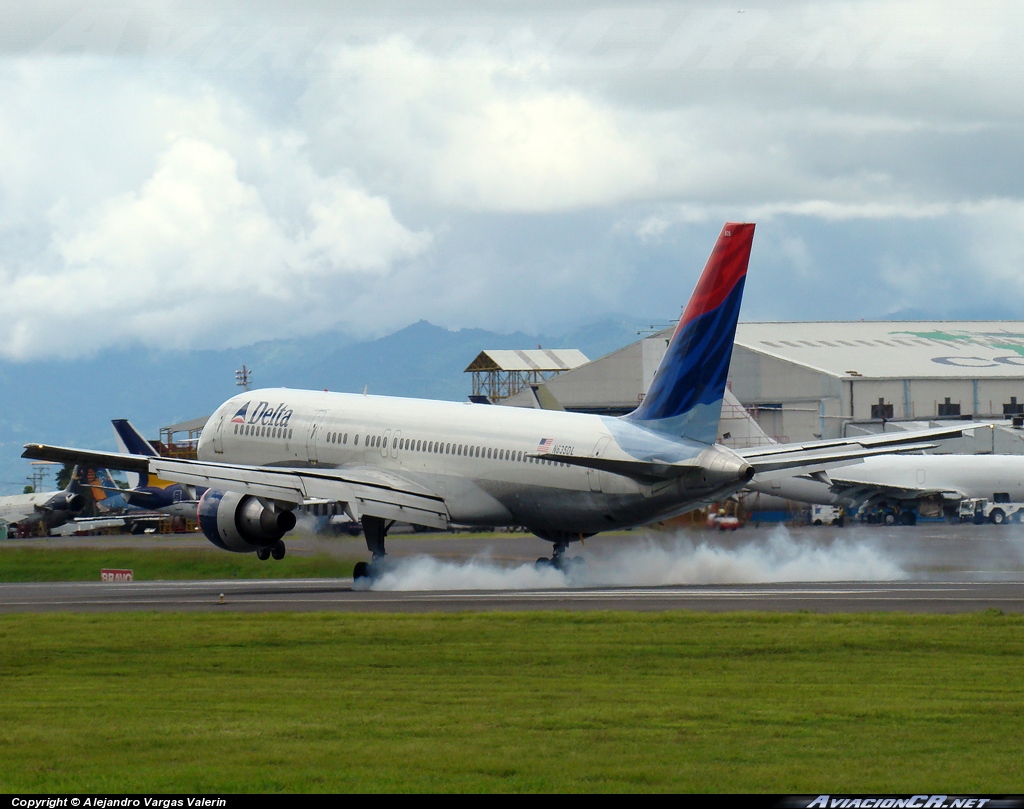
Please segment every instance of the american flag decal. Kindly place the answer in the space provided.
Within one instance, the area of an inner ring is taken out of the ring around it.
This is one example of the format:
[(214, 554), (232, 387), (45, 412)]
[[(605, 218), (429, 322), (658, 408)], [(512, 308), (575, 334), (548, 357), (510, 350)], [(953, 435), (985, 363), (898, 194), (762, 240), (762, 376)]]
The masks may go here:
[(538, 453), (544, 453), (550, 451), (553, 444), (553, 439), (545, 438), (540, 440), (537, 450)]

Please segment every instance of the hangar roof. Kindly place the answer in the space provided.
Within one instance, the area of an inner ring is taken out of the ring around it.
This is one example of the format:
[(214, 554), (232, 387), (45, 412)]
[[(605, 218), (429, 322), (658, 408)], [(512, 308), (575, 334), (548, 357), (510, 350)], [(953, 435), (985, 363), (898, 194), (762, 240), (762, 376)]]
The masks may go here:
[(201, 431), (209, 419), (209, 416), (204, 416), (161, 428), (161, 432), (165, 431), (170, 433), (181, 432)]
[(751, 351), (811, 368), (838, 378), (1019, 378), (1024, 377), (1024, 321), (859, 321), (844, 322), (739, 323), (735, 343)]
[(549, 372), (570, 370), (590, 361), (581, 351), (574, 349), (531, 349), (529, 350), (486, 350), (481, 352), (465, 370), (465, 372), (484, 371), (534, 371)]

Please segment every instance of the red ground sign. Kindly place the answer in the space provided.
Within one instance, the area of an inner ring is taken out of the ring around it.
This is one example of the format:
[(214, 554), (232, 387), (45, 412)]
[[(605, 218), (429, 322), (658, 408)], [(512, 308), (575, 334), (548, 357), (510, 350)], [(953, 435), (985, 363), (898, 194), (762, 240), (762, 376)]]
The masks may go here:
[(101, 580), (104, 582), (133, 582), (133, 570), (129, 569), (101, 569)]

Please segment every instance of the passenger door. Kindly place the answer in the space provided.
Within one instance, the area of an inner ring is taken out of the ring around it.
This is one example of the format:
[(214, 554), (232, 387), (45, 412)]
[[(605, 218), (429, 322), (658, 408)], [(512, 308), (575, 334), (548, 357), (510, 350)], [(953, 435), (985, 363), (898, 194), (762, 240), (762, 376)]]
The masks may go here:
[[(587, 472), (590, 490), (593, 492), (602, 492), (601, 471), (597, 469), (587, 468)], [(592, 454), (596, 458), (602, 457), (605, 450), (611, 440), (611, 436), (603, 436), (597, 443)]]
[(307, 456), (310, 463), (314, 465), (318, 463), (317, 443), (318, 443), (321, 425), (327, 413), (327, 410), (320, 410), (315, 412), (311, 421), (307, 438)]

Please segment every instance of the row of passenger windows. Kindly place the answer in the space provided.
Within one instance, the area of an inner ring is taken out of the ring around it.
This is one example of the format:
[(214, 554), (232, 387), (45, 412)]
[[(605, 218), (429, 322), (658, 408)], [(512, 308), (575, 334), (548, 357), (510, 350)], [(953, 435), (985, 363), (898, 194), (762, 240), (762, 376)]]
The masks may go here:
[(292, 439), (293, 430), (289, 428), (279, 427), (269, 427), (264, 425), (234, 424), (234, 434), (251, 435), (264, 437)]
[[(549, 460), (533, 458), (521, 451), (473, 445), (455, 444), (444, 442), (394, 437), (388, 441), (389, 449), (482, 458), (519, 462), (540, 463), (565, 467), (569, 465)], [(327, 438), (328, 443), (336, 443), (347, 444), (348, 433), (328, 433)], [(368, 446), (380, 448), (386, 439), (380, 435), (367, 439)], [(355, 435), (353, 444), (358, 446), (358, 435)]]
[[(550, 460), (530, 457), (521, 451), (473, 445), (456, 444), (418, 439), (392, 438), (389, 442), (390, 448), (415, 452), (423, 452), (519, 462), (540, 463), (565, 467), (569, 465)], [(252, 435), (291, 439), (294, 430), (287, 428), (235, 424), (234, 429), (235, 434)], [(326, 443), (348, 445), (349, 433), (327, 432)], [(386, 439), (379, 435), (366, 437), (366, 446), (373, 448), (381, 448)], [(359, 446), (359, 434), (353, 434), (353, 446)]]

